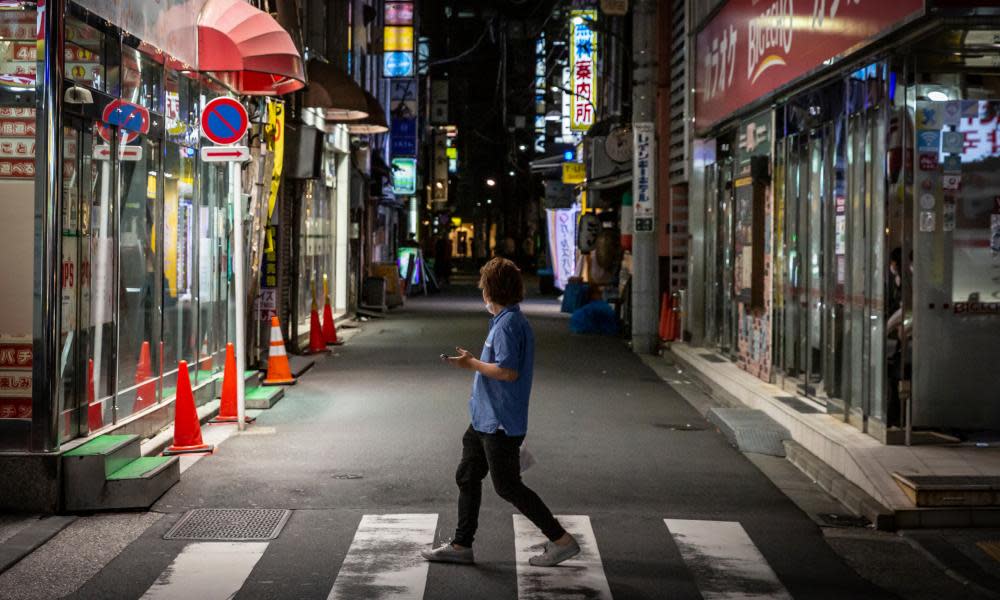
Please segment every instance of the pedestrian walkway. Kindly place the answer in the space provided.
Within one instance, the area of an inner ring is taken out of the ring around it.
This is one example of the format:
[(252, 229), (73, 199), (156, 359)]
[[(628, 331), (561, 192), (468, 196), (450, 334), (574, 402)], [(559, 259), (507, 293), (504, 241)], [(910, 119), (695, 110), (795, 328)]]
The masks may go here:
[[(361, 517), (341, 563), (329, 565), (336, 575), (327, 600), (419, 600), (427, 597), (428, 579), (453, 577), (455, 569), (492, 569), (489, 563), (472, 566), (439, 565), (422, 560), (418, 551), (435, 543), (438, 514), (366, 514)], [(666, 564), (646, 566), (681, 576), (673, 593), (665, 589), (663, 597), (682, 598), (684, 589), (694, 589), (707, 600), (731, 600), (751, 598), (792, 599), (766, 560), (739, 522), (672, 519), (649, 523), (649, 540), (665, 548), (676, 544), (682, 558), (683, 571)], [(192, 542), (180, 547), (140, 597), (144, 600), (224, 600), (234, 597), (253, 596), (262, 583), (251, 577), (255, 567), (264, 560), (281, 560), (273, 554), (288, 551), (266, 542)], [(515, 561), (517, 600), (562, 600), (578, 598), (593, 600), (631, 599), (626, 589), (616, 596), (607, 578), (597, 538), (588, 515), (560, 515), (556, 517), (580, 541), (581, 554), (554, 568), (532, 567), (527, 560), (545, 540), (523, 516), (515, 514), (508, 522), (514, 529), (514, 547), (504, 548), (505, 562)], [(474, 590), (468, 590), (468, 598), (478, 597)], [(90, 597), (85, 589), (79, 597)]]
[[(759, 380), (729, 361), (720, 361), (709, 351), (678, 343), (671, 346), (672, 355), (723, 394), (751, 408), (762, 411), (789, 431), (792, 439), (892, 512), (898, 528), (931, 527), (1000, 526), (1000, 508), (971, 510), (960, 507), (919, 509), (901, 488), (893, 474), (932, 476), (969, 476), (977, 478), (1000, 477), (1000, 449), (971, 447), (958, 445), (885, 445), (854, 427), (820, 410), (803, 410), (789, 402), (789, 392), (777, 386)], [(806, 399), (801, 399), (802, 406), (815, 404)]]

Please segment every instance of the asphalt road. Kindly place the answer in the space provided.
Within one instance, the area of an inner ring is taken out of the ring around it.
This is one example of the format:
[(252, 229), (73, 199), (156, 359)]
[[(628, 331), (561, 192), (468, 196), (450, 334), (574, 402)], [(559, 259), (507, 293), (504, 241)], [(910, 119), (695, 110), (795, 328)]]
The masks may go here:
[[(164, 514), (74, 594), (79, 598), (207, 597), (205, 577), (190, 565), (236, 579), (237, 598), (328, 598), (391, 598), (415, 578), (425, 581), (422, 597), (431, 599), (582, 598), (650, 599), (715, 597), (874, 598), (891, 597), (856, 574), (830, 547), (819, 527), (617, 338), (573, 335), (553, 301), (528, 301), (524, 307), (536, 334), (536, 365), (527, 443), (539, 462), (524, 477), (557, 515), (576, 515), (591, 526), (599, 559), (530, 580), (517, 566), (514, 509), (496, 496), (486, 480), (475, 566), (428, 565), (407, 559), (425, 537), (377, 533), (362, 548), (365, 515), (430, 515), (433, 541), (449, 540), (456, 522), (454, 473), (468, 421), (467, 403), (472, 375), (444, 366), (437, 357), (459, 345), (479, 353), (490, 319), (478, 297), (467, 295), (413, 300), (386, 319), (366, 322), (363, 332), (319, 362), (244, 434), (231, 436), (212, 455), (194, 464), (152, 510)], [(200, 557), (204, 547), (161, 537), (187, 510), (197, 508), (285, 508), (293, 511), (279, 537), (269, 543), (239, 547), (219, 565)], [(580, 578), (573, 589), (554, 587), (571, 574)], [(699, 534), (683, 538), (684, 527)]]

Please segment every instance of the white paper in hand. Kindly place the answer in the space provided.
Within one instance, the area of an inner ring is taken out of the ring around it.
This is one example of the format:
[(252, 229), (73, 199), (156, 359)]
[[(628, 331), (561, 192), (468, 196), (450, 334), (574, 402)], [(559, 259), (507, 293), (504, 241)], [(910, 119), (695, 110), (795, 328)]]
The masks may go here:
[(536, 464), (536, 460), (533, 454), (527, 449), (526, 443), (522, 443), (520, 450), (520, 472), (524, 472)]

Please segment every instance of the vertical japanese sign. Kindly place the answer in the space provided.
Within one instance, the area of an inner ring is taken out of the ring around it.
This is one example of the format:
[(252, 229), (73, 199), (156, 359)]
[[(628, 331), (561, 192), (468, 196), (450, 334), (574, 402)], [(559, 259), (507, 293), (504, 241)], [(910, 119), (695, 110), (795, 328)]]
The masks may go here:
[(411, 2), (387, 2), (384, 7), (383, 48), (383, 78), (413, 77), (416, 73), (414, 47), (414, 8)]
[(634, 233), (654, 232), (655, 172), (655, 131), (654, 124), (650, 122), (643, 122), (633, 124), (634, 146), (633, 194), (634, 202)]
[(555, 287), (559, 289), (565, 289), (569, 279), (575, 275), (576, 271), (577, 247), (576, 243), (578, 207), (566, 209), (546, 209), (549, 245)]
[(597, 36), (590, 26), (597, 20), (597, 10), (574, 10), (570, 12), (571, 24), (571, 61), (570, 65), (571, 81), (571, 129), (575, 131), (587, 131), (593, 125), (596, 115), (596, 71), (598, 46)]

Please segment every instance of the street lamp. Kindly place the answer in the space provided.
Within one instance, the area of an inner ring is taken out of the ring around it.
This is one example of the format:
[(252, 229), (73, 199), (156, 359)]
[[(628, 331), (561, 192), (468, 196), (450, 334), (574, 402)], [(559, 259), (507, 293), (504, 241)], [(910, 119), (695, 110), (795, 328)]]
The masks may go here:
[(492, 178), (487, 178), (486, 181), (486, 185), (490, 187), (494, 187), (496, 185), (496, 181)]

